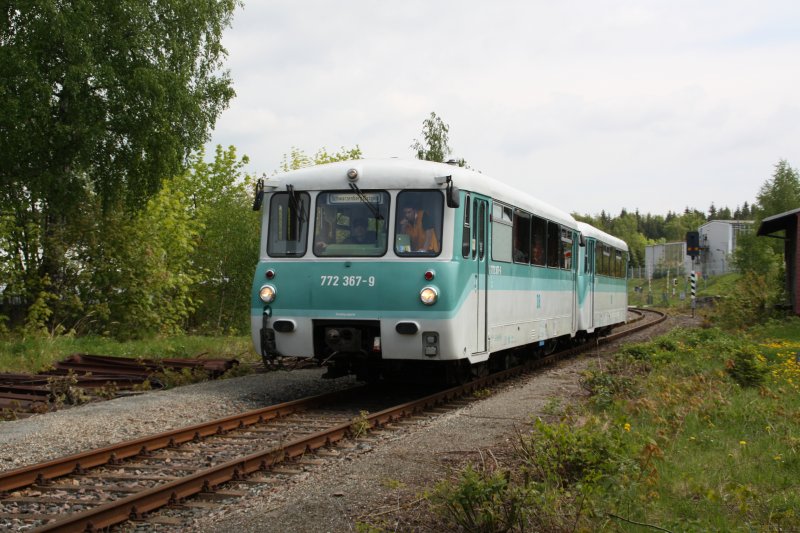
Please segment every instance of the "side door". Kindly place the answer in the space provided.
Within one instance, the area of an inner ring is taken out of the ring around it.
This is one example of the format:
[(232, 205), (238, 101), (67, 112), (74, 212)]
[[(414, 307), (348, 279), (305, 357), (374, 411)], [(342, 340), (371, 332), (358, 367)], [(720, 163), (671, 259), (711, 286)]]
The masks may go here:
[(571, 244), (572, 248), (571, 255), (572, 259), (570, 267), (572, 278), (572, 329), (571, 333), (574, 335), (578, 329), (580, 308), (579, 303), (579, 275), (581, 266), (579, 260), (579, 234), (575, 231), (571, 232), (572, 238)]
[(586, 255), (585, 274), (587, 282), (586, 299), (584, 305), (587, 311), (586, 328), (588, 332), (594, 329), (594, 303), (595, 281), (595, 259), (596, 249), (594, 240), (587, 240), (586, 247)]
[(465, 268), (468, 274), (470, 293), (467, 300), (465, 312), (466, 328), (465, 337), (468, 353), (472, 355), (485, 353), (487, 349), (488, 269), (489, 256), (488, 243), (488, 232), (489, 206), (488, 199), (467, 191), (465, 196), (463, 216), (462, 253)]
[(488, 319), (487, 315), (489, 291), (487, 285), (489, 254), (488, 245), (489, 239), (488, 230), (489, 208), (488, 199), (479, 197), (476, 194), (473, 198), (473, 209), (475, 223), (473, 227), (473, 236), (476, 247), (473, 254), (473, 259), (477, 280), (477, 295), (476, 332), (476, 349), (474, 353), (487, 352), (487, 329)]

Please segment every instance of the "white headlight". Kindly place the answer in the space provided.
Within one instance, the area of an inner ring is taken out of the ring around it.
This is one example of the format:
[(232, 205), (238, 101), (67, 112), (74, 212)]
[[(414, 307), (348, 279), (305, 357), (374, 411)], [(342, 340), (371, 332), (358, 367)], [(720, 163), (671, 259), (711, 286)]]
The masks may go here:
[(438, 290), (433, 287), (429, 286), (422, 289), (420, 293), (420, 299), (424, 305), (433, 305), (438, 299)]
[(259, 295), (260, 299), (265, 303), (270, 303), (274, 301), (276, 294), (276, 290), (273, 286), (269, 285), (265, 285), (260, 288)]

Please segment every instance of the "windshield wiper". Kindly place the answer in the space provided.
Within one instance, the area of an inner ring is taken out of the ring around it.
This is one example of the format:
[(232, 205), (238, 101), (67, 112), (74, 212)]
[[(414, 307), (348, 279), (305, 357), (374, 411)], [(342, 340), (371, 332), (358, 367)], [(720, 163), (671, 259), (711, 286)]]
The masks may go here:
[(299, 200), (296, 192), (293, 185), (287, 183), (286, 188), (288, 193), (290, 197), (290, 206), (294, 211), (298, 213), (298, 220), (301, 222), (307, 222), (307, 217), (303, 205), (302, 201)]
[(351, 189), (355, 192), (361, 201), (363, 203), (369, 208), (373, 215), (376, 220), (383, 220), (383, 217), (380, 213), (378, 208), (372, 205), (363, 193), (354, 182), (349, 184)]

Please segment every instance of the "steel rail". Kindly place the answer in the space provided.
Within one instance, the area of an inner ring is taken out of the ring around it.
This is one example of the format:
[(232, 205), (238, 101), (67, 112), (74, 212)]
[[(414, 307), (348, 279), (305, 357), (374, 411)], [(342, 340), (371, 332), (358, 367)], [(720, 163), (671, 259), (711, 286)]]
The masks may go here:
[[(184, 499), (199, 493), (211, 491), (218, 486), (256, 472), (266, 470), (284, 460), (296, 458), (325, 446), (329, 446), (352, 435), (352, 424), (344, 423), (293, 441), (280, 448), (259, 452), (209, 468), (187, 477), (167, 483), (90, 510), (75, 514), (36, 529), (41, 532), (52, 531), (77, 532), (90, 531), (111, 526), (132, 518), (140, 518), (142, 514)], [(365, 421), (373, 429), (453, 400), (523, 373), (533, 368), (539, 368), (589, 348), (585, 345), (562, 351), (526, 364), (483, 377), (466, 384), (455, 387), (366, 416)], [(605, 344), (666, 320), (666, 314), (652, 311), (661, 315), (657, 320), (632, 327), (623, 332), (598, 339), (599, 343)]]

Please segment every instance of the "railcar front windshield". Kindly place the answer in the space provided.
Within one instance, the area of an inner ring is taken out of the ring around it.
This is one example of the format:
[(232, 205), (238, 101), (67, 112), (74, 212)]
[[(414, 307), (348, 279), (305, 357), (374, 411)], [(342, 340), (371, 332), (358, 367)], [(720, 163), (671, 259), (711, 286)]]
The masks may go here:
[(395, 230), (395, 253), (400, 256), (438, 256), (441, 251), (443, 212), (443, 196), (441, 192), (436, 190), (424, 191), (403, 191), (398, 194)]
[(316, 256), (325, 257), (373, 257), (382, 256), (387, 252), (388, 232), (388, 223), (390, 196), (386, 191), (325, 191), (317, 195), (313, 251)]

